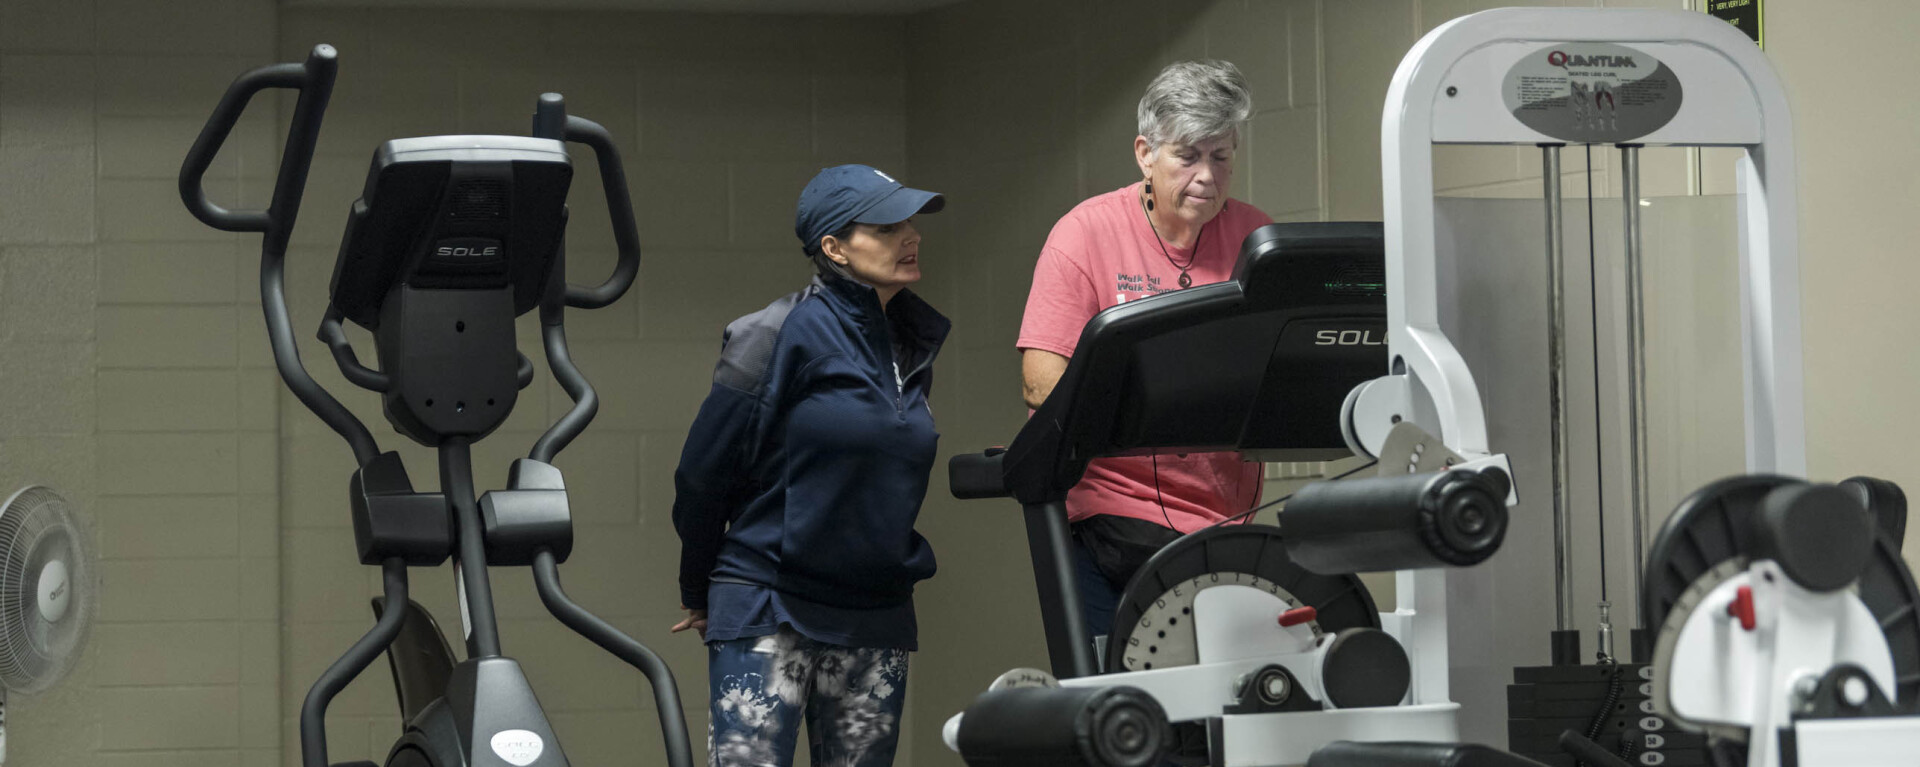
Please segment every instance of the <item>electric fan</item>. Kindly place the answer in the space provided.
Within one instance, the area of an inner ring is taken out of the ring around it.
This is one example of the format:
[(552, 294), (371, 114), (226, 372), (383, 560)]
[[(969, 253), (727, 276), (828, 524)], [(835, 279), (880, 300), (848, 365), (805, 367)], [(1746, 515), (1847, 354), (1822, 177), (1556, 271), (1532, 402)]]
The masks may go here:
[(8, 693), (35, 693), (46, 690), (72, 671), (86, 639), (94, 610), (94, 578), (90, 543), (84, 527), (62, 497), (44, 486), (30, 486), (13, 493), (0, 510), (0, 764), (5, 760), (5, 704)]

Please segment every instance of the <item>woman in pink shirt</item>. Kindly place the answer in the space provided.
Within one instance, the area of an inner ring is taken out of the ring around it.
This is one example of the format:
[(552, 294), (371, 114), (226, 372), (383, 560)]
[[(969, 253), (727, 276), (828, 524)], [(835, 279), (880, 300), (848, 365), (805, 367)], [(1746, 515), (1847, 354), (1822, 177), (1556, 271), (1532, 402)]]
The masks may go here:
[[(1153, 80), (1138, 105), (1138, 131), (1132, 147), (1143, 181), (1085, 200), (1056, 223), (1039, 257), (1017, 344), (1022, 353), (1023, 395), (1029, 408), (1039, 407), (1067, 367), (1083, 327), (1099, 310), (1162, 292), (1229, 279), (1243, 238), (1272, 219), (1245, 202), (1230, 198), (1234, 155), (1253, 107), (1243, 75), (1230, 62), (1206, 61), (1172, 63)], [(1248, 509), (1260, 495), (1260, 464), (1242, 461), (1237, 452), (1095, 459), (1066, 501), (1076, 544), (1077, 568), (1090, 635), (1107, 636), (1120, 590), (1149, 556), (1174, 538)]]

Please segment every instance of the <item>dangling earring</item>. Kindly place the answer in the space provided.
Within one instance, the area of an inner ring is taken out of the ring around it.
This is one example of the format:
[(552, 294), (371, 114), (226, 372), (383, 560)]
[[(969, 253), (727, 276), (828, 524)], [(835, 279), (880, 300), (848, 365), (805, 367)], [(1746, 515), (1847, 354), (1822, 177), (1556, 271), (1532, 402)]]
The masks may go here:
[(1147, 210), (1152, 211), (1155, 206), (1150, 178), (1146, 181), (1144, 191), (1147, 198), (1145, 203)]

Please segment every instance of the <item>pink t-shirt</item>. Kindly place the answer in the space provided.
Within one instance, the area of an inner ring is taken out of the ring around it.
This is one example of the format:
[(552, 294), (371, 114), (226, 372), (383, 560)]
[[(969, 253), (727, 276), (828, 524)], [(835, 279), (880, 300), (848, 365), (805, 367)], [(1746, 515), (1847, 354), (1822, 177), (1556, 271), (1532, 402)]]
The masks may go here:
[[(1056, 223), (1038, 259), (1016, 347), (1038, 349), (1071, 357), (1084, 326), (1097, 312), (1130, 300), (1177, 289), (1180, 272), (1168, 259), (1185, 264), (1193, 257), (1188, 273), (1194, 286), (1230, 279), (1243, 238), (1272, 219), (1249, 204), (1233, 199), (1205, 226), (1198, 242), (1199, 253), (1167, 245), (1165, 254), (1142, 209), (1139, 183), (1085, 200)], [(1071, 521), (1103, 513), (1141, 519), (1189, 532), (1250, 508), (1260, 495), (1260, 463), (1242, 461), (1238, 453), (1197, 453), (1187, 454), (1093, 459), (1080, 483), (1070, 491), (1067, 504)]]

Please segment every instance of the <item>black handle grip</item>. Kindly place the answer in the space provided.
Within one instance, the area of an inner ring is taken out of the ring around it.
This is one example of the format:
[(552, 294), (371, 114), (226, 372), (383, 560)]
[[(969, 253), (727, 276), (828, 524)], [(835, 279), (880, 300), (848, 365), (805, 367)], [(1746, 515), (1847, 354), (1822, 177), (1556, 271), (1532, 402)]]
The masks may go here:
[[(330, 45), (318, 44), (304, 63), (285, 63), (252, 70), (239, 76), (229, 87), (184, 160), (178, 186), (184, 203), (195, 217), (218, 230), (241, 232), (270, 232), (276, 222), (274, 209), (231, 211), (210, 201), (203, 190), (204, 175), (255, 93), (270, 88), (290, 88), (302, 92), (296, 108), (296, 123), (290, 131), (274, 202), (281, 202), (282, 187), (292, 181), (303, 188), (321, 114), (330, 95), (337, 68), (337, 53)], [(298, 160), (297, 178), (287, 178), (288, 160)], [(299, 125), (298, 115), (310, 117), (308, 125)]]
[(954, 497), (965, 500), (1006, 497), (1010, 495), (1003, 472), (1004, 450), (996, 448), (982, 453), (967, 453), (953, 456), (949, 463), (950, 490)]
[(1300, 490), (1280, 513), (1280, 524), (1289, 557), (1312, 572), (1327, 574), (1474, 565), (1491, 556), (1500, 546), (1509, 520), (1505, 502), (1510, 486), (1505, 472), (1494, 467), (1481, 471), (1458, 469), (1442, 472), (1312, 484)]

